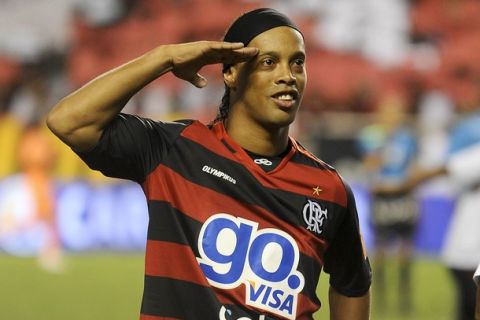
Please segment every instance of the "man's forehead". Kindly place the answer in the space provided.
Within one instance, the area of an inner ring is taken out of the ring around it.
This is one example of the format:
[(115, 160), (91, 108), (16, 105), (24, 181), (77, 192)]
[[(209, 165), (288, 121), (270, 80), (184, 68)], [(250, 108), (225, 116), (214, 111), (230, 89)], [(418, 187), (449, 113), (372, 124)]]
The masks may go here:
[(298, 27), (285, 15), (271, 8), (261, 8), (245, 13), (234, 21), (227, 31), (224, 37), (224, 41), (229, 42), (241, 42), (245, 45), (249, 44), (253, 38), (265, 32), (280, 26), (287, 26), (298, 31)]
[(304, 52), (305, 44), (302, 35), (296, 30), (289, 27), (278, 27), (266, 31), (258, 35), (250, 42), (248, 46), (253, 47), (258, 47), (260, 56), (266, 52), (272, 52), (283, 51), (286, 49), (292, 49), (289, 51), (299, 51)]

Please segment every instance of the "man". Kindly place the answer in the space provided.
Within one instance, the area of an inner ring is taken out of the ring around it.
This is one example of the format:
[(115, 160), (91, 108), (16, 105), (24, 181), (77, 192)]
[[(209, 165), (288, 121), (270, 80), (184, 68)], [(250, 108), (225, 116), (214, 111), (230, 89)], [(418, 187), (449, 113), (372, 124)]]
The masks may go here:
[[(285, 16), (271, 9), (257, 9), (238, 18), (227, 31), (223, 42), (199, 42), (161, 46), (130, 62), (100, 76), (65, 98), (52, 109), (47, 120), (50, 129), (77, 152), (89, 166), (111, 176), (134, 180), (141, 184), (148, 201), (150, 218), (146, 253), (145, 284), (140, 319), (310, 319), (320, 304), (315, 292), (322, 266), (330, 275), (330, 302), (332, 319), (364, 320), (369, 318), (369, 291), (371, 272), (361, 239), (353, 194), (333, 169), (315, 158), (288, 135), (289, 126), (294, 120), (301, 101), (306, 81), (304, 39), (296, 26)], [(120, 113), (127, 100), (151, 81), (168, 72), (201, 88), (207, 81), (197, 73), (206, 64), (224, 63), (223, 75), (226, 89), (219, 115), (212, 125), (206, 126), (197, 121), (166, 123)]]

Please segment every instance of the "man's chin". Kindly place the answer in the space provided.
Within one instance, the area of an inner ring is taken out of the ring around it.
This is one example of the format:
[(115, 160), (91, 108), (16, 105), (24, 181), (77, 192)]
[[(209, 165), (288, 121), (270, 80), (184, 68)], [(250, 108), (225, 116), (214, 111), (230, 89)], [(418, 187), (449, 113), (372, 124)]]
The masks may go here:
[(281, 115), (283, 116), (276, 117), (276, 118), (266, 122), (266, 126), (272, 129), (279, 129), (284, 128), (289, 126), (293, 123), (295, 119), (295, 115)]

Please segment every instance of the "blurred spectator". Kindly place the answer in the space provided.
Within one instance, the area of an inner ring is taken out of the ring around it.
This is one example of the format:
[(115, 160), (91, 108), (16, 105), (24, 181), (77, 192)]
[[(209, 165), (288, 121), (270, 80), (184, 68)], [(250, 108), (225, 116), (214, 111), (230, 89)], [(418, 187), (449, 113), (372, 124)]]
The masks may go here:
[(55, 188), (50, 173), (53, 167), (55, 156), (46, 132), (42, 127), (34, 126), (25, 130), (19, 142), (17, 157), (21, 171), (5, 179), (0, 182), (0, 247), (10, 253), (17, 255), (37, 255), (41, 266), (47, 271), (56, 272), (61, 270), (62, 264), (60, 243), (57, 234), (55, 218)]
[(409, 36), (408, 2), (403, 0), (371, 0), (360, 2), (353, 0), (342, 0), (340, 1), (324, 1), (323, 11), (316, 28), (316, 35), (320, 43), (327, 48), (341, 52), (356, 52), (366, 57), (378, 65), (386, 67), (396, 66), (405, 62), (409, 49)]
[(477, 266), (480, 261), (480, 217), (478, 213), (480, 209), (480, 114), (478, 110), (472, 114), (468, 114), (464, 119), (460, 120), (453, 130), (451, 138), (449, 156), (445, 165), (433, 169), (416, 172), (406, 184), (406, 188), (414, 186), (420, 182), (442, 175), (447, 174), (450, 179), (450, 186), (458, 190), (458, 198), (453, 217), (450, 223), (442, 254), (443, 260), (449, 269), (457, 287), (457, 320), (473, 319), (475, 311), (475, 301), (476, 289), (474, 284), (471, 280)]
[(364, 153), (364, 163), (367, 173), (371, 178), (370, 182), (372, 194), (372, 213), (371, 220), (373, 224), (375, 235), (375, 248), (374, 259), (375, 263), (374, 284), (378, 290), (377, 297), (377, 303), (380, 308), (386, 308), (385, 294), (386, 288), (385, 262), (387, 253), (392, 241), (397, 241), (400, 245), (398, 257), (400, 266), (399, 279), (399, 300), (401, 312), (408, 314), (411, 310), (411, 264), (413, 245), (413, 238), (418, 216), (418, 211), (415, 199), (410, 192), (390, 192), (390, 190), (402, 184), (407, 178), (414, 165), (417, 151), (417, 144), (416, 139), (407, 121), (406, 106), (404, 102), (396, 96), (388, 96), (379, 106), (376, 123), (366, 127), (361, 131), (359, 143)]
[(111, 25), (117, 23), (127, 15), (130, 7), (132, 6), (134, 1), (128, 0), (74, 0), (77, 12), (82, 16), (87, 24), (93, 27), (102, 27)]
[[(437, 90), (433, 90), (426, 93), (420, 100), (417, 120), (419, 152), (418, 157), (418, 166), (420, 170), (429, 170), (443, 166), (448, 156), (450, 133), (451, 128), (455, 120), (455, 106), (451, 98), (444, 92)], [(456, 193), (448, 177), (442, 176), (431, 180), (421, 185), (418, 191), (420, 196), (425, 199), (428, 198), (445, 203), (445, 201), (454, 201)]]
[(450, 269), (456, 283), (458, 296), (457, 303), (458, 313), (457, 320), (471, 319), (474, 317), (475, 303), (475, 287), (471, 280), (476, 267), (480, 261), (480, 213), (480, 147), (472, 148), (475, 144), (480, 146), (480, 109), (475, 109), (460, 120), (453, 130), (451, 139), (450, 152), (452, 159), (447, 169), (453, 179), (461, 188), (453, 218), (446, 236), (443, 257), (446, 264)]
[(433, 90), (425, 94), (420, 101), (417, 127), (419, 132), (419, 165), (425, 168), (437, 167), (443, 165), (447, 155), (449, 140), (449, 131), (454, 119), (454, 111), (455, 107), (448, 95), (441, 91), (437, 90)]
[(24, 0), (20, 1), (8, 0), (1, 1), (0, 20), (0, 56), (5, 56), (14, 58), (23, 63), (33, 61), (46, 52), (60, 52), (65, 51), (68, 45), (71, 20), (71, 11), (74, 0)]

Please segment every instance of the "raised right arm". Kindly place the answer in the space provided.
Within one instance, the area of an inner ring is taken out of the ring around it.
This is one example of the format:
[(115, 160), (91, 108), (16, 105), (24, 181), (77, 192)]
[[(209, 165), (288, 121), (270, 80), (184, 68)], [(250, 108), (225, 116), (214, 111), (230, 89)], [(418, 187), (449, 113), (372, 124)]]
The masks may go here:
[(47, 117), (47, 124), (51, 131), (65, 143), (77, 151), (85, 151), (96, 145), (104, 129), (123, 108), (130, 98), (149, 83), (164, 74), (170, 71), (180, 78), (190, 82), (200, 88), (206, 86), (206, 81), (198, 72), (204, 65), (219, 63), (236, 63), (246, 61), (257, 54), (258, 50), (254, 48), (246, 48), (240, 43), (234, 43), (202, 41), (183, 44), (160, 46), (135, 59), (124, 64), (99, 76), (64, 98), (52, 108)]

